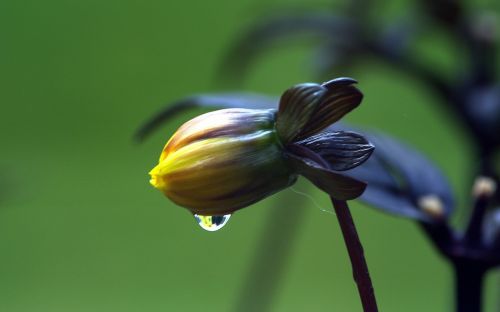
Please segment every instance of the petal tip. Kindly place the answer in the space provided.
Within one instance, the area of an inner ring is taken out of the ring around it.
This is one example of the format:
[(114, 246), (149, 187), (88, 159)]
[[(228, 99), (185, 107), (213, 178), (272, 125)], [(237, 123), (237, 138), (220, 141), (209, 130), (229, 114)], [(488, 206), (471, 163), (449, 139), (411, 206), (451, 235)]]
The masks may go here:
[(326, 88), (329, 89), (335, 88), (337, 87), (346, 86), (359, 83), (358, 82), (358, 81), (352, 78), (348, 77), (340, 77), (322, 83), (321, 85)]

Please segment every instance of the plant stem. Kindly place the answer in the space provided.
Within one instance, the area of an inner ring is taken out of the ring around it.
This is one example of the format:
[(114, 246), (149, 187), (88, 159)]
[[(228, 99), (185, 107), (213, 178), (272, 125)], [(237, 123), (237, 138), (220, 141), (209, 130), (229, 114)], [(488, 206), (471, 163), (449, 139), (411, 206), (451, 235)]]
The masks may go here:
[(487, 206), (489, 202), (489, 198), (485, 196), (480, 196), (475, 199), (474, 208), (471, 216), (469, 220), (469, 223), (465, 232), (464, 239), (466, 244), (472, 244), (473, 246), (482, 244), (482, 239), (483, 221), (487, 210)]
[(342, 201), (331, 198), (332, 203), (340, 225), (348, 252), (352, 266), (354, 279), (357, 285), (364, 312), (374, 312), (378, 311), (374, 291), (365, 258), (363, 248), (359, 239), (353, 219), (346, 201)]
[(455, 267), (456, 307), (456, 312), (478, 312), (482, 311), (482, 298), (483, 282), (486, 270), (485, 268), (479, 267), (473, 263), (459, 263), (455, 263)]

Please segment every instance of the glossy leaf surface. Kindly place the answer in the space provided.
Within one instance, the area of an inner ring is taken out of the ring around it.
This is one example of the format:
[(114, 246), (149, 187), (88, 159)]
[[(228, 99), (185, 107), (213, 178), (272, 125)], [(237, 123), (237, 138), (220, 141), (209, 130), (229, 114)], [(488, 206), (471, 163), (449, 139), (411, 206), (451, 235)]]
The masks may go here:
[(451, 214), (454, 206), (453, 194), (446, 179), (435, 165), (423, 155), (411, 148), (386, 135), (365, 133), (368, 140), (374, 144), (375, 150), (372, 155), (363, 165), (349, 171), (346, 174), (367, 183), (368, 187), (360, 199), (373, 206), (389, 213), (430, 222), (436, 219), (421, 205), (421, 200), (425, 198), (436, 198), (437, 209), (441, 209), (440, 213), (445, 218)]

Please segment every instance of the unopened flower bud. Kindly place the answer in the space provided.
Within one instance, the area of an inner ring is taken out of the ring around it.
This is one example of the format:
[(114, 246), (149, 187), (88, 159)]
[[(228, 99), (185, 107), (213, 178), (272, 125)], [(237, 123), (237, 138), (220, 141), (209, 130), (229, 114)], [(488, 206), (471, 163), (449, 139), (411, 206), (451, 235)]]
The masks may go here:
[(297, 85), (285, 91), (281, 98), (278, 110), (232, 109), (223, 109), (199, 116), (181, 126), (165, 146), (159, 160), (159, 164), (150, 172), (152, 185), (163, 192), (166, 196), (179, 205), (187, 208), (196, 215), (198, 220), (211, 230), (227, 221), (228, 214), (252, 204), (295, 183), (298, 174), (304, 176), (319, 188), (338, 200), (349, 200), (359, 197), (366, 188), (366, 183), (336, 172), (351, 169), (361, 164), (372, 154), (373, 146), (363, 137), (353, 132), (325, 130), (360, 104), (362, 93), (354, 86), (355, 80), (348, 78), (338, 78), (321, 84), (307, 83)]
[(159, 164), (150, 172), (152, 185), (163, 192), (166, 196), (176, 203), (187, 208), (193, 213), (205, 215), (218, 215), (227, 214), (256, 202), (294, 183), (296, 176), (287, 163), (274, 127), (276, 114), (274, 110), (224, 109), (204, 114), (182, 125), (165, 146), (159, 160)]

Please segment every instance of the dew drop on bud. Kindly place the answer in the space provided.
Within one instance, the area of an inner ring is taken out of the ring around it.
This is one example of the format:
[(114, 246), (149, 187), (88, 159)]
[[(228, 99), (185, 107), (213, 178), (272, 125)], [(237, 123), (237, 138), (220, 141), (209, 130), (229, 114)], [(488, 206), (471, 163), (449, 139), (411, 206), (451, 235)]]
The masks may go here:
[(193, 214), (197, 222), (201, 228), (207, 231), (213, 232), (218, 230), (222, 228), (226, 225), (228, 221), (231, 216), (231, 214), (222, 215), (206, 216), (201, 215), (197, 214)]

